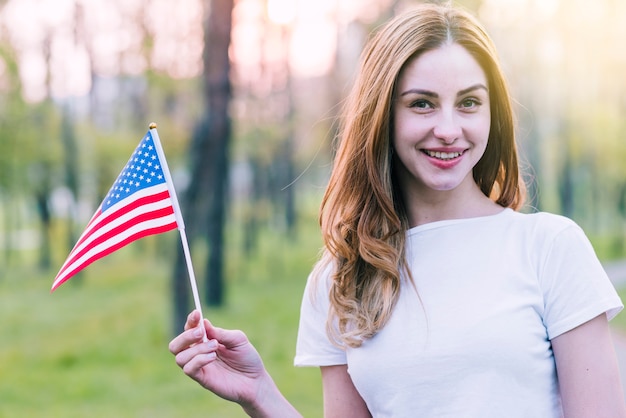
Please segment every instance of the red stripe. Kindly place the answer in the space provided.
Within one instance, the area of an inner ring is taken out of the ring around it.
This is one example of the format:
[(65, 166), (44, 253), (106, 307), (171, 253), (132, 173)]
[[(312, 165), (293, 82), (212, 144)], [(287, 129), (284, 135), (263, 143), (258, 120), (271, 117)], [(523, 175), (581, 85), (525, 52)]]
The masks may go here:
[[(87, 252), (98, 245), (105, 242), (136, 225), (147, 221), (154, 220), (168, 216), (174, 213), (172, 205), (167, 207), (148, 212), (142, 213), (117, 226), (91, 242), (86, 246), (76, 253), (71, 252), (64, 266), (61, 270), (58, 275), (64, 272), (64, 270), (76, 260), (82, 256)], [(109, 224), (103, 218), (103, 222), (97, 224), (91, 232), (99, 231), (104, 225)]]
[[(129, 244), (134, 241), (147, 236), (166, 232), (176, 228), (177, 226), (176, 221), (162, 226), (151, 228), (139, 231), (122, 241), (104, 249), (67, 273), (67, 275), (50, 290), (53, 291), (74, 275), (89, 265), (94, 262)], [(60, 271), (55, 280), (62, 275)]]
[(97, 214), (93, 217), (86, 229), (87, 230), (89, 226), (95, 222), (97, 218), (104, 216), (99, 222), (102, 224), (91, 230), (86, 234), (80, 237), (74, 248), (76, 248), (96, 231), (103, 226), (109, 223), (135, 209), (142, 206), (170, 198), (169, 192), (166, 190), (152, 195), (142, 197), (134, 201), (130, 202), (118, 210), (109, 214), (105, 211)]

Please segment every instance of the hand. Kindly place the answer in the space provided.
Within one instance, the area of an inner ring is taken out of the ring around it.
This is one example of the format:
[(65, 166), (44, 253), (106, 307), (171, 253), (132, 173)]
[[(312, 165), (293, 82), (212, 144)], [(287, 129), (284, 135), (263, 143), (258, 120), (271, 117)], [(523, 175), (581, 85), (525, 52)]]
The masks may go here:
[(215, 327), (206, 319), (201, 322), (201, 314), (194, 310), (187, 318), (184, 331), (170, 342), (169, 349), (176, 357), (176, 362), (186, 374), (210, 391), (223, 398), (240, 404), (248, 415), (255, 417), (273, 417), (280, 416), (285, 418), (302, 417), (283, 396), (265, 369), (260, 356), (243, 332), (235, 330), (227, 330)]
[[(208, 390), (225, 399), (239, 403), (245, 408), (249, 407), (256, 402), (259, 394), (268, 383), (273, 386), (271, 379), (265, 370), (263, 363), (258, 353), (243, 332), (234, 330), (227, 330), (215, 327), (205, 318), (200, 324), (201, 317), (199, 311), (194, 311), (188, 316), (185, 326), (185, 331), (171, 341), (168, 348), (176, 357), (176, 362), (186, 374)], [(203, 342), (204, 333), (209, 340)]]

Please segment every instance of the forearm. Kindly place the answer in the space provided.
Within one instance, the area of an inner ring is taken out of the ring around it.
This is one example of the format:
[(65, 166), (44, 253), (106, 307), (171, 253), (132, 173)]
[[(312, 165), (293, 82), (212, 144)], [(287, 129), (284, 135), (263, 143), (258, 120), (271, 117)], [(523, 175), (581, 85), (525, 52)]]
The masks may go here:
[(263, 380), (263, 384), (259, 385), (259, 390), (256, 397), (252, 402), (246, 403), (241, 403), (242, 408), (250, 417), (257, 418), (271, 418), (279, 416), (285, 418), (301, 418), (302, 416), (289, 402), (283, 395), (267, 372)]

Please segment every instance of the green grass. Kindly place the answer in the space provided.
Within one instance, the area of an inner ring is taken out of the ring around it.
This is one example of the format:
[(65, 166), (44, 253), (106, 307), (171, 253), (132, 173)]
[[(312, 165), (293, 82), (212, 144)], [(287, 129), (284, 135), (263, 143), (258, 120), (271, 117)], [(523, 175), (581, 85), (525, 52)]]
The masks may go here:
[[(52, 294), (48, 293), (55, 273), (42, 274), (28, 268), (4, 271), (0, 283), (0, 417), (175, 417), (190, 416), (235, 417), (245, 416), (238, 406), (222, 400), (202, 388), (182, 373), (167, 348), (170, 338), (172, 306), (168, 292), (170, 265), (146, 255), (141, 245), (132, 245), (88, 267), (81, 279), (72, 279)], [(300, 301), (307, 275), (316, 257), (319, 245), (313, 223), (310, 231), (300, 233), (298, 242), (290, 242), (278, 233), (265, 233), (259, 243), (259, 252), (245, 263), (232, 243), (227, 266), (229, 279), (226, 305), (218, 309), (204, 308), (204, 314), (219, 326), (244, 330), (260, 352), (268, 369), (287, 398), (307, 417), (322, 416), (322, 400), (319, 370), (312, 368), (296, 368), (292, 365), (294, 352)], [(194, 260), (196, 271), (201, 264)]]

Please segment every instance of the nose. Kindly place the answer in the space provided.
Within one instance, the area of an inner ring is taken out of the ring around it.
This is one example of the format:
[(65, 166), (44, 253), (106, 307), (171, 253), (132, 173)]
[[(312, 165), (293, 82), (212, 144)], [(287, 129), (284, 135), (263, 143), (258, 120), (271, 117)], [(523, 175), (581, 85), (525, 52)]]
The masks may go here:
[(462, 134), (462, 130), (456, 115), (452, 112), (444, 112), (446, 111), (440, 113), (440, 114), (436, 121), (433, 131), (434, 136), (447, 145), (454, 143)]

